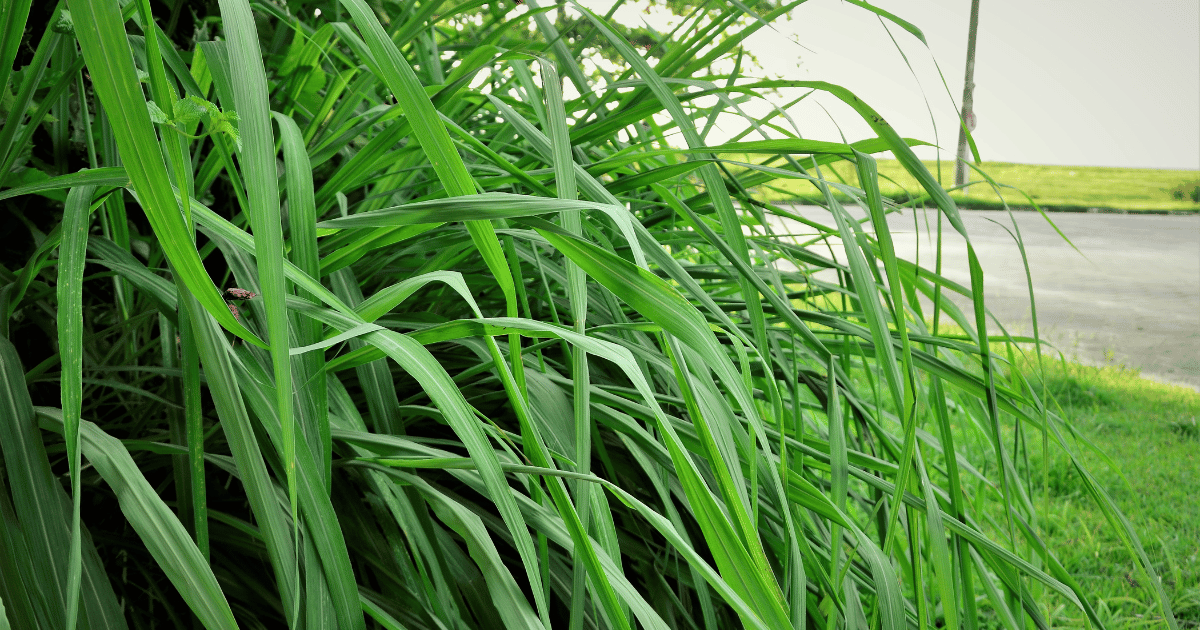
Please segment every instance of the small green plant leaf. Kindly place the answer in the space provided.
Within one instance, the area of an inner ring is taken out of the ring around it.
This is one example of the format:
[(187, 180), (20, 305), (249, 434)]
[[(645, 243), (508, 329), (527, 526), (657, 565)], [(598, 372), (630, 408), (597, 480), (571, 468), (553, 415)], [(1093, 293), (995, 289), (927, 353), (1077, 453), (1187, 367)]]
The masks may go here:
[(70, 10), (63, 9), (54, 24), (52, 30), (57, 33), (65, 35), (74, 36), (75, 28)]
[(147, 101), (147, 109), (150, 115), (151, 121), (156, 124), (171, 125), (172, 121), (162, 109), (153, 101)]

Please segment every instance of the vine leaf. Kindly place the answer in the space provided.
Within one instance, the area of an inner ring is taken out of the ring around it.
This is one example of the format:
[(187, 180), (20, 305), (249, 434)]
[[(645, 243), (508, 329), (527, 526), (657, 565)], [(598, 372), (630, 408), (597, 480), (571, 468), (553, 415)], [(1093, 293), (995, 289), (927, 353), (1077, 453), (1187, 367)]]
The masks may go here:
[(182, 130), (202, 120), (208, 129), (208, 134), (223, 133), (233, 141), (240, 152), (241, 148), (241, 139), (236, 123), (239, 119), (236, 111), (223, 111), (214, 103), (193, 95), (189, 95), (174, 102), (169, 117), (154, 101), (147, 102), (147, 107), (151, 120), (154, 124), (170, 127), (182, 134), (196, 139), (201, 136), (192, 136)]

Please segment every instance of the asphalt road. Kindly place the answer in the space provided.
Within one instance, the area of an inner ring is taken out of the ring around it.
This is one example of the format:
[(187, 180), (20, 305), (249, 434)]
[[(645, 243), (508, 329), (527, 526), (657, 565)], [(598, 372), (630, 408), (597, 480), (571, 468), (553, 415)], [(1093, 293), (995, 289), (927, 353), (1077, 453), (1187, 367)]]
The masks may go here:
[[(1200, 216), (1182, 216), (1056, 213), (1049, 216), (1078, 248), (1076, 252), (1038, 213), (991, 211), (962, 211), (963, 220), (985, 273), (985, 304), (1012, 334), (1029, 334), (1032, 329), (1029, 290), (1019, 248), (1010, 232), (1015, 218), (1027, 255), (1042, 336), (1071, 359), (1094, 365), (1121, 365), (1140, 370), (1144, 377), (1200, 389)], [(912, 261), (919, 253), (922, 266), (933, 268), (936, 216), (928, 210), (929, 230), (923, 215), (910, 210), (888, 218), (899, 256)], [(943, 275), (969, 286), (965, 241), (945, 224)], [(796, 207), (794, 212), (831, 226), (834, 219), (820, 207)], [(808, 227), (789, 222), (789, 231), (812, 231)], [(844, 261), (840, 246), (833, 250)]]

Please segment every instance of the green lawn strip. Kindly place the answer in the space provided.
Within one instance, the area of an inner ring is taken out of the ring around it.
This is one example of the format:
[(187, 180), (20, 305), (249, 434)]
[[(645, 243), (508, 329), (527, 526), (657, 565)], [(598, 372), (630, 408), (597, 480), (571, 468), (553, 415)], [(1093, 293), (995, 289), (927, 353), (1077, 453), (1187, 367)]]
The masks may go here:
[[(1045, 210), (1085, 212), (1090, 210), (1147, 213), (1200, 212), (1200, 194), (1196, 190), (1200, 185), (1200, 171), (1186, 170), (1019, 164), (1002, 162), (984, 162), (978, 167), (998, 182), (1023, 191)], [(922, 189), (896, 160), (878, 160), (881, 193), (899, 204), (921, 196)], [(951, 196), (960, 207), (976, 209), (1003, 208), (1002, 200), (978, 173), (972, 173), (972, 181), (977, 182), (965, 190), (951, 191)], [(759, 191), (763, 199), (774, 201), (797, 199), (819, 201), (820, 195), (810, 183), (796, 179), (778, 179)], [(853, 164), (840, 162), (821, 168), (826, 178), (858, 186)], [(1016, 190), (1002, 190), (1001, 194), (1011, 207), (1031, 207), (1025, 196)], [(941, 179), (949, 188), (953, 179), (953, 162), (941, 162)], [(935, 176), (939, 173), (937, 161), (925, 161), (925, 165)], [(744, 155), (726, 155), (727, 160), (748, 161)], [(763, 161), (763, 156), (750, 156), (752, 160)]]
[[(1072, 363), (1047, 362), (1045, 388), (1062, 407), (1064, 417), (1118, 466), (1120, 474), (1105, 464), (1097, 453), (1084, 448), (1078, 449), (1079, 456), (1133, 524), (1165, 586), (1181, 628), (1200, 628), (1200, 499), (1200, 392), (1143, 379), (1134, 371), (1119, 366), (1093, 367)], [(1151, 589), (1140, 581), (1133, 561), (1099, 509), (1082, 492), (1077, 475), (1064, 455), (1053, 451), (1048, 459), (1042, 458), (1036, 437), (1030, 437), (1030, 461), (1040, 515), (1041, 536), (1069, 573), (1075, 576), (1092, 597), (1092, 603), (1110, 628), (1161, 627)], [(1081, 615), (1046, 596), (1053, 625), (1082, 623)], [(1047, 466), (1045, 494), (1040, 487), (1043, 464)], [(1026, 372), (1031, 382), (1038, 382), (1032, 368)], [(1054, 618), (1056, 609), (1064, 616)]]
[[(1122, 365), (1092, 366), (1046, 357), (1044, 381), (1038, 376), (1036, 358), (1025, 344), (1026, 356), (1017, 360), (1017, 367), (1047, 405), (1092, 445), (1074, 442), (1075, 454), (1131, 522), (1164, 586), (1180, 628), (1200, 628), (1200, 415), (1200, 391), (1142, 378), (1139, 372)], [(1087, 492), (1067, 455), (1052, 444), (1049, 458), (1042, 456), (1041, 435), (1025, 428), (1030, 467), (1019, 464), (1032, 486), (1030, 495), (1038, 512), (1037, 533), (1069, 574), (1075, 577), (1108, 629), (1167, 628), (1155, 603), (1155, 591), (1140, 578), (1135, 560)], [(1051, 627), (1086, 627), (1085, 615), (1058, 595), (1043, 589), (1034, 594)], [(1003, 503), (998, 495), (975, 492), (976, 508), (992, 520), (982, 528), (993, 540), (1003, 536)], [(994, 610), (985, 603), (980, 610), (980, 628), (1003, 628)], [(989, 445), (969, 439), (959, 449), (977, 459)], [(1010, 416), (1002, 434), (1007, 444), (1014, 443)], [(963, 330), (942, 324), (942, 335), (960, 335)], [(992, 353), (1004, 356), (1004, 342), (993, 340)], [(959, 407), (951, 421), (964, 422)], [(983, 472), (992, 478), (991, 467)], [(828, 299), (816, 300), (828, 306)]]

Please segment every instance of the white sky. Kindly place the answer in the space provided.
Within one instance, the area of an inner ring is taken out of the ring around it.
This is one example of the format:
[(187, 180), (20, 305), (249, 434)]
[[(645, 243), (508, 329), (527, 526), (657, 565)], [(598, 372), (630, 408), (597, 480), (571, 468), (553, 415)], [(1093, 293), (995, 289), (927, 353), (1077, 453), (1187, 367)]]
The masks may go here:
[[(976, 141), (983, 159), (1024, 163), (1200, 169), (1200, 1), (1184, 0), (981, 0), (975, 74)], [(747, 44), (769, 75), (798, 80), (823, 80), (844, 86), (878, 110), (901, 135), (935, 142), (945, 149), (944, 157), (952, 156), (957, 139), (956, 103), (961, 100), (970, 0), (877, 0), (873, 3), (921, 28), (930, 48), (890, 22), (890, 30), (912, 66), (911, 72), (876, 15), (841, 0), (810, 0), (793, 10), (791, 21), (777, 21), (778, 32), (760, 31)], [(804, 138), (840, 140), (831, 115), (851, 142), (871, 135), (865, 123), (833, 97), (814, 95), (790, 111)], [(656, 28), (665, 28), (660, 11), (644, 14), (645, 0), (638, 1), (616, 15), (624, 24), (646, 19)], [(710, 139), (714, 143), (741, 129), (734, 120), (720, 119), (725, 135), (714, 132)], [(584, 0), (582, 4), (602, 13), (612, 4), (605, 0)], [(933, 62), (935, 58), (949, 88), (948, 94)], [(784, 93), (781, 104), (801, 93)], [(931, 149), (917, 154), (933, 158)]]

